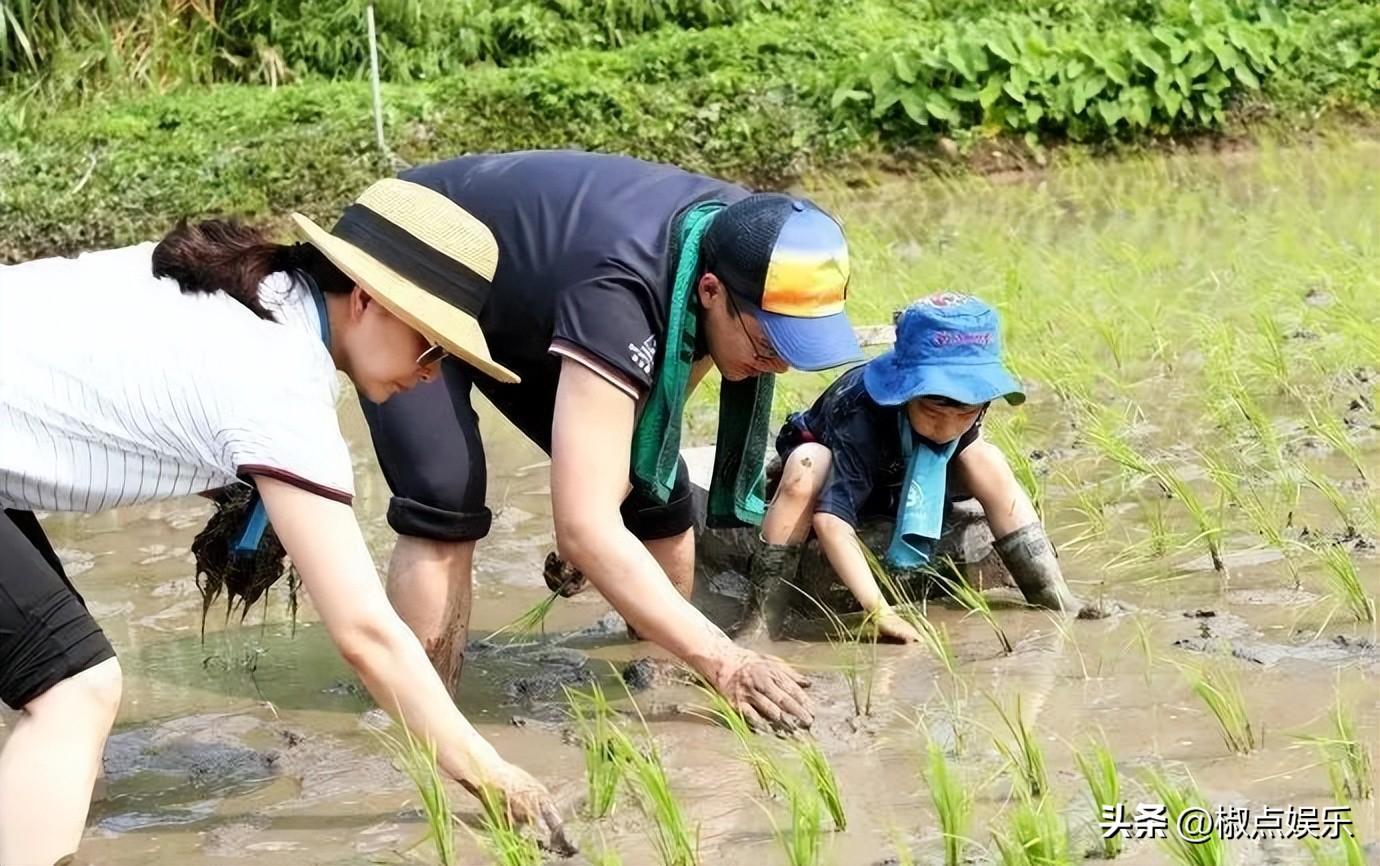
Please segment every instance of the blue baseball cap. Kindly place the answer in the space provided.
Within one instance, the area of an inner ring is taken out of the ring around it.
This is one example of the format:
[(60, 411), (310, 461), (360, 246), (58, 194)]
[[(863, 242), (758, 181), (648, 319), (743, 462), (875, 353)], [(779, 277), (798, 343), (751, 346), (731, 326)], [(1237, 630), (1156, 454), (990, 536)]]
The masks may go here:
[(915, 302), (903, 310), (897, 319), (895, 344), (893, 350), (869, 362), (864, 369), (864, 387), (875, 402), (882, 405), (898, 405), (920, 396), (939, 396), (970, 405), (986, 404), (1001, 396), (1014, 406), (1025, 401), (1023, 389), (1002, 362), (999, 322), (996, 310), (982, 301), (964, 294), (940, 293)]
[(850, 275), (848, 249), (843, 230), (834, 219), (811, 202), (780, 193), (759, 193), (736, 202), (719, 211), (701, 243), (707, 270), (717, 275), (738, 301), (744, 303), (758, 319), (777, 354), (793, 368), (804, 370), (821, 370), (860, 360), (863, 356), (844, 309)]

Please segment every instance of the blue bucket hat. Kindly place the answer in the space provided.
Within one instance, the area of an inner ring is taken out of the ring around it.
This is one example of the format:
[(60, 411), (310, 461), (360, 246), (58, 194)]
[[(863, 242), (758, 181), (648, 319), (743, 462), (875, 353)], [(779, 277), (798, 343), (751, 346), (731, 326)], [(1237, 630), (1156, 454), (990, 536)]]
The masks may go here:
[(998, 315), (991, 306), (971, 296), (943, 292), (912, 303), (898, 316), (894, 349), (869, 362), (864, 369), (864, 385), (869, 395), (880, 405), (899, 405), (919, 396), (940, 396), (971, 405), (985, 404), (1003, 396), (1013, 405), (1026, 401), (1021, 385), (1002, 364)]

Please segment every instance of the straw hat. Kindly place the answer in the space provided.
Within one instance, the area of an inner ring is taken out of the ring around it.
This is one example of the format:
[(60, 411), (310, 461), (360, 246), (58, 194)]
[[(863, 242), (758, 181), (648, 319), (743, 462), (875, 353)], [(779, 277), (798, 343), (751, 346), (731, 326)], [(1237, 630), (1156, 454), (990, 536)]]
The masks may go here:
[(502, 382), (516, 383), (520, 377), (493, 360), (477, 319), (488, 296), (498, 260), (498, 248), (492, 233), (484, 224), (442, 194), (415, 183), (393, 178), (376, 181), (349, 207), (329, 233), (301, 213), (291, 215), (305, 238), (395, 316), (488, 376)]

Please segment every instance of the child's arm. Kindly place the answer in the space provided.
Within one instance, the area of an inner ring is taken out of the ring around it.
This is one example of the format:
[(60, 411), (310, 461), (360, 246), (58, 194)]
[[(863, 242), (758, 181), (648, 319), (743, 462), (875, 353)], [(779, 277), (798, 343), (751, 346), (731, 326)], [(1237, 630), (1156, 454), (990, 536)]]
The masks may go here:
[(873, 615), (879, 632), (882, 636), (907, 643), (919, 642), (921, 638), (914, 628), (892, 609), (881, 592), (861, 548), (861, 542), (853, 526), (843, 519), (831, 513), (817, 512), (812, 519), (814, 531), (831, 566), (862, 607)]

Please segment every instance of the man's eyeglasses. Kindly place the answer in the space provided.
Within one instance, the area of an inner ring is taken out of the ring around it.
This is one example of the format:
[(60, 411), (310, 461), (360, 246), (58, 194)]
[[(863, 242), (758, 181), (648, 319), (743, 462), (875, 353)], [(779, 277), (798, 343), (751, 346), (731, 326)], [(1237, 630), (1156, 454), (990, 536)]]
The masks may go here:
[(753, 338), (743, 321), (744, 316), (734, 297), (732, 292), (725, 287), (725, 292), (733, 309), (735, 317), (739, 322), (740, 327), (753, 350), (755, 361), (766, 364), (776, 364), (780, 362), (780, 357), (768, 341), (765, 349)]
[(442, 346), (438, 344), (432, 344), (416, 358), (416, 365), (423, 368), (428, 367), (448, 357), (450, 353)]

